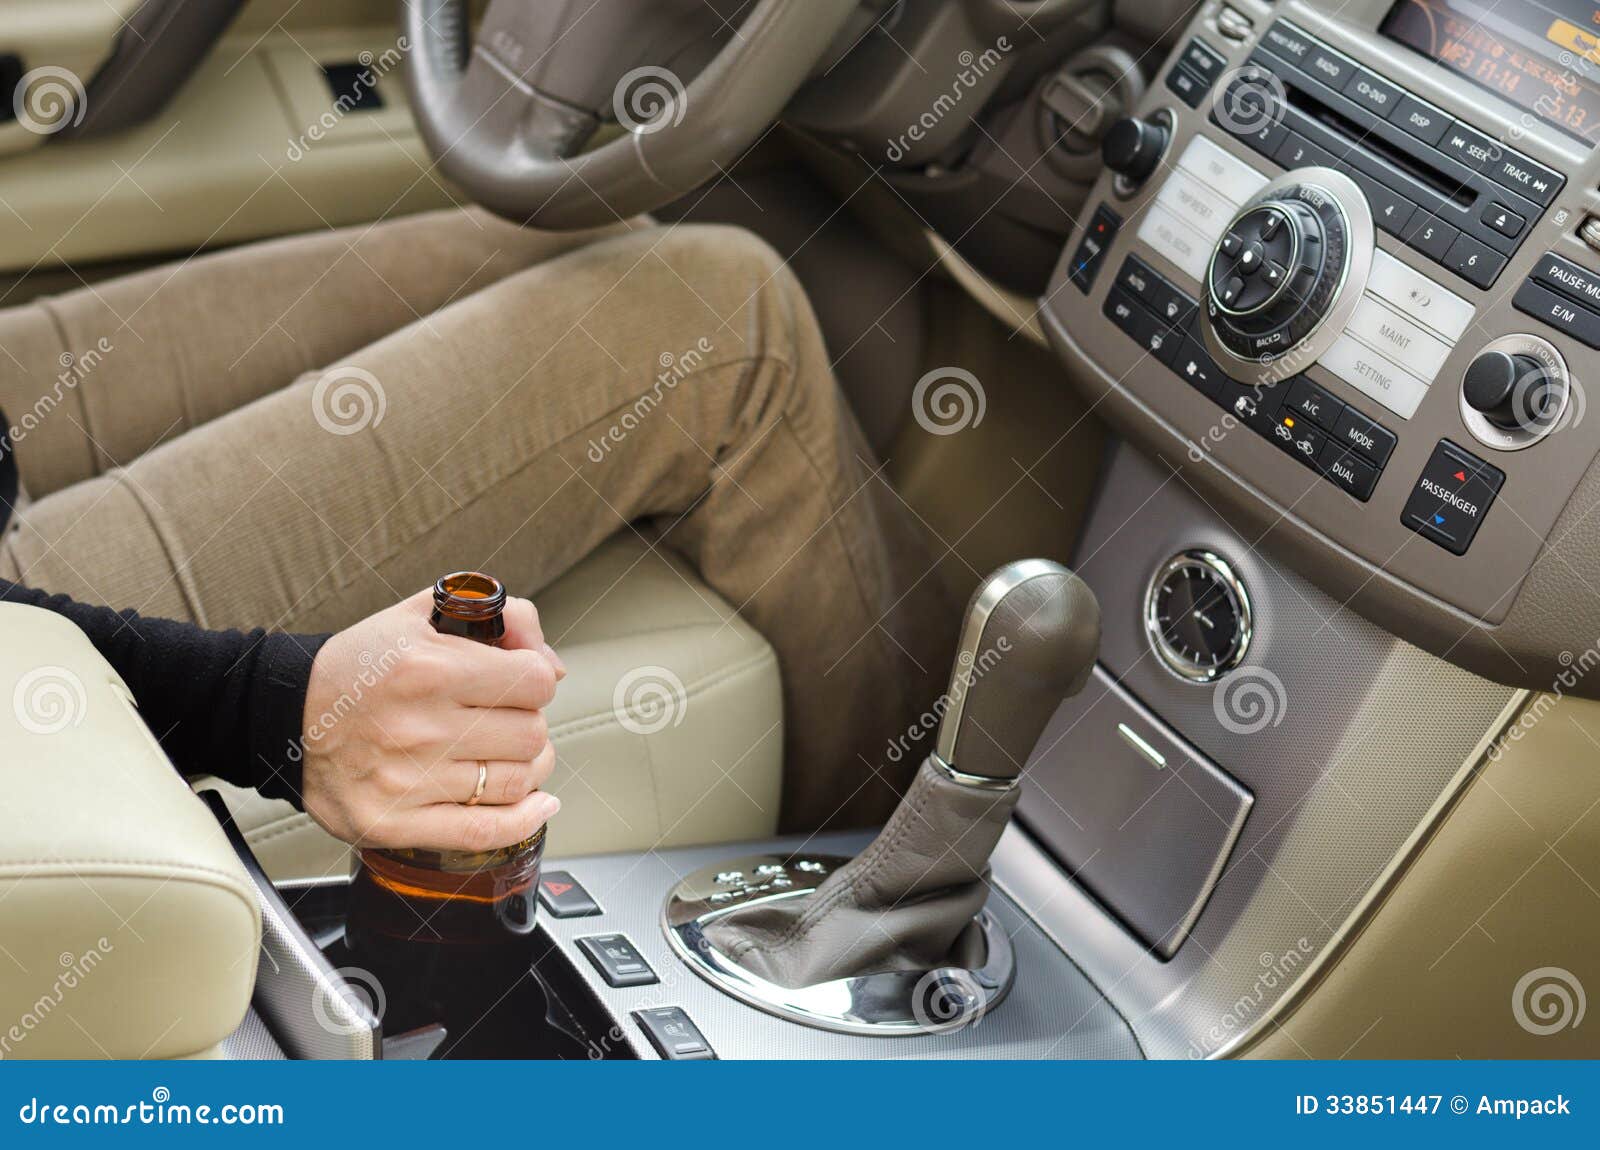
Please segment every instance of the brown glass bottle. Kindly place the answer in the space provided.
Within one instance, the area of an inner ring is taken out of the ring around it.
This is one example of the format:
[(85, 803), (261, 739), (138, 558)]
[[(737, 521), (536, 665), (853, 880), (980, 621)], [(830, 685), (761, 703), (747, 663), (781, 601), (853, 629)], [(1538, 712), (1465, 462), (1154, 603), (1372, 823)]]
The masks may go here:
[[(418, 849), (364, 849), (352, 890), (345, 937), (350, 960), (372, 972), (385, 995), (384, 1032), (393, 1035), (435, 1022), (445, 1025), (448, 1044), (457, 1058), (474, 1056), (471, 1048), (490, 1042), (500, 1046), (495, 1008), (519, 997), (512, 992), (524, 981), (533, 960), (536, 900), (544, 840), (543, 827), (527, 840), (509, 847), (483, 852), (437, 851)], [(440, 578), (434, 589), (434, 629), (498, 647), (504, 640), (505, 587), (497, 580), (481, 573), (460, 572)], [(464, 1049), (457, 1045), (469, 1033), (481, 1040)]]

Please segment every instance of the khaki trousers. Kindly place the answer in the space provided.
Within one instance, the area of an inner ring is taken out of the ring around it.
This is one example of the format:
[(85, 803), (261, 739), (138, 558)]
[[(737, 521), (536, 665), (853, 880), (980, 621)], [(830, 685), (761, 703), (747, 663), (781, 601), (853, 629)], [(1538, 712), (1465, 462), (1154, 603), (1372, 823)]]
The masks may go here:
[(22, 432), (15, 450), (30, 497), (0, 548), (0, 576), (93, 602), (220, 627), (264, 626), (302, 632), (338, 630), (459, 568), (488, 569), (531, 597), (607, 537), (636, 523), (697, 568), (776, 648), (783, 674), (786, 733), (785, 828), (881, 820), (915, 760), (887, 763), (884, 748), (941, 689), (959, 618), (938, 584), (919, 525), (883, 478), (834, 382), (822, 338), (804, 293), (772, 251), (744, 232), (719, 227), (624, 227), (564, 236), (527, 232), (475, 211), (451, 211), (222, 252), (0, 313), (0, 408)]

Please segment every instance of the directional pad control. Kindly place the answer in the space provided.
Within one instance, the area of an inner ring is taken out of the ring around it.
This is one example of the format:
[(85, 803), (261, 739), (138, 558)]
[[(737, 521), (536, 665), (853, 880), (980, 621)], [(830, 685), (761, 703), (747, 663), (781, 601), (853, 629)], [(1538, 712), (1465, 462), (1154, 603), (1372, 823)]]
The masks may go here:
[(1212, 256), (1207, 279), (1207, 316), (1221, 345), (1236, 357), (1259, 363), (1272, 362), (1317, 328), (1340, 284), (1348, 246), (1344, 213), (1332, 196), (1319, 186), (1291, 184), (1246, 206), (1229, 225)]

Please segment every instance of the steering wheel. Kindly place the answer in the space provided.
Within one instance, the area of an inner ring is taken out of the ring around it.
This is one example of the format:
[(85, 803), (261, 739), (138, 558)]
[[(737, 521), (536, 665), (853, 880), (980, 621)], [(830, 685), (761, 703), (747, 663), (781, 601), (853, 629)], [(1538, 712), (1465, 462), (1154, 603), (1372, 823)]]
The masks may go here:
[[(718, 174), (775, 120), (844, 27), (859, 0), (757, 0), (742, 24), (733, 22), (749, 0), (492, 0), (474, 43), (468, 46), (468, 0), (401, 0), (401, 25), (411, 57), (407, 82), (422, 137), (442, 170), (475, 200), (504, 217), (553, 230), (603, 225), (665, 205)], [(584, 147), (612, 118), (624, 131), (586, 151)], [(679, 73), (694, 77), (685, 87)]]

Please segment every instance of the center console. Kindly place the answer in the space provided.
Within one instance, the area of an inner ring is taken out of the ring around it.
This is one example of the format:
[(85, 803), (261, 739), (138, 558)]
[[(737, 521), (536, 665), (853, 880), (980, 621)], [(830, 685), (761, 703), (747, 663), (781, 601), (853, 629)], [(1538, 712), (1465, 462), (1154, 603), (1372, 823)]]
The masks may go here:
[(1600, 501), (1600, 481), (1592, 472), (1600, 431), (1585, 415), (1584, 369), (1600, 342), (1600, 169), (1589, 150), (1600, 100), (1591, 4), (1474, 6), (1467, 0), (1363, 0), (1337, 5), (1292, 0), (1278, 5), (1205, 2), (1135, 114), (1106, 138), (1108, 171), (1057, 267), (1042, 311), (1050, 337), (1104, 415), (1276, 555), (1382, 627), (1480, 674), (1506, 682), (1546, 687), (1560, 671), (1570, 633), (1600, 634), (1600, 598), (1585, 590), (1600, 526), (1587, 512)]

